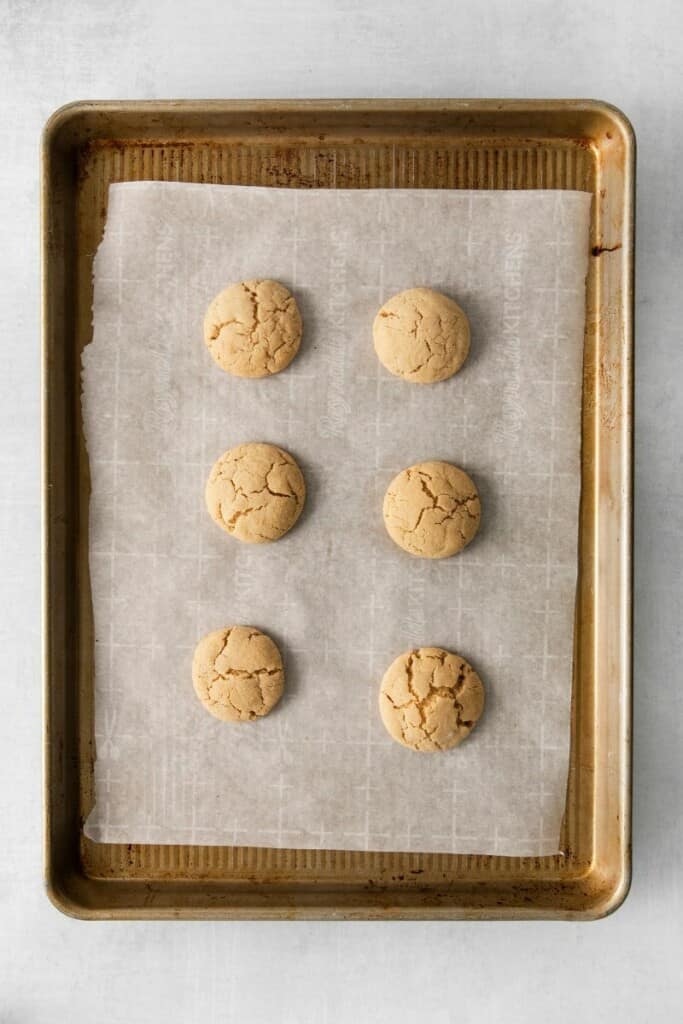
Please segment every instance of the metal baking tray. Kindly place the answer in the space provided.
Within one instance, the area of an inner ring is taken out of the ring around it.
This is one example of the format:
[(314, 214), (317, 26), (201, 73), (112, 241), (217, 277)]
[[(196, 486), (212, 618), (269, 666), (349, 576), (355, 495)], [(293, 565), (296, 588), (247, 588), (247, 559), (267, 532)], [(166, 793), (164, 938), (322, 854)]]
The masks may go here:
[[(595, 101), (433, 100), (255, 101), (81, 102), (57, 110), (46, 126), (43, 143), (43, 287), (45, 830), (46, 879), (49, 896), (64, 913), (90, 918), (597, 918), (621, 905), (630, 881), (633, 338), (632, 334), (635, 140), (627, 119), (614, 107)], [(104, 228), (109, 183), (138, 179), (327, 188), (381, 187), (583, 189), (593, 194), (584, 355), (581, 501), (570, 768), (561, 854), (544, 858), (189, 846), (95, 844), (83, 836), (82, 824), (93, 801), (93, 634), (87, 539), (89, 476), (80, 412), (80, 353), (91, 336), (92, 260)]]

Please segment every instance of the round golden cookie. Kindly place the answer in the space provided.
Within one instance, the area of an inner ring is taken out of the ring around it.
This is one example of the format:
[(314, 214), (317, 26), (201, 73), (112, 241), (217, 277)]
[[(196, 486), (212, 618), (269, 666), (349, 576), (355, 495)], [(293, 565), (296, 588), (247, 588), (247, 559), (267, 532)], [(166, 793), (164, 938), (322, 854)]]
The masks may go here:
[(444, 751), (459, 744), (470, 732), (482, 714), (485, 700), (484, 687), (478, 675), (465, 659), (440, 648), (425, 647), (408, 651), (401, 655), (390, 665), (381, 683), (379, 703), (383, 724), (394, 740), (416, 751)]
[(265, 543), (277, 540), (292, 528), (300, 516), (305, 500), (305, 482), (299, 466), (291, 455), (277, 446), (256, 442), (239, 445), (225, 452), (212, 467), (205, 489), (205, 498), (208, 511), (216, 523), (234, 537), (246, 543)]
[(198, 698), (211, 714), (224, 721), (250, 721), (268, 714), (281, 698), (284, 687), (284, 669), (279, 649), (270, 637), (255, 628), (244, 626), (232, 626), (211, 632), (202, 638), (195, 649), (192, 668), (193, 685)]
[(442, 461), (427, 461), (412, 466), (399, 473), (390, 483), (384, 496), (383, 515), (387, 531), (396, 544), (414, 556), (426, 558), (444, 558), (455, 554), (464, 548), (475, 536), (480, 524), (481, 505), (477, 489), (470, 477), (458, 467)]
[(459, 305), (447, 296), (426, 287), (417, 287), (398, 293), (388, 300), (378, 312), (373, 325), (373, 337), (376, 354), (387, 370), (406, 381), (424, 384), (442, 381), (457, 373), (467, 357), (470, 346), (470, 331), (468, 319)]
[(302, 334), (302, 321), (296, 301), (286, 287), (274, 280), (252, 280), (229, 285), (211, 303), (204, 319), (204, 338), (213, 358), (223, 370), (239, 377), (258, 378), (278, 373), (290, 363), (298, 351)]

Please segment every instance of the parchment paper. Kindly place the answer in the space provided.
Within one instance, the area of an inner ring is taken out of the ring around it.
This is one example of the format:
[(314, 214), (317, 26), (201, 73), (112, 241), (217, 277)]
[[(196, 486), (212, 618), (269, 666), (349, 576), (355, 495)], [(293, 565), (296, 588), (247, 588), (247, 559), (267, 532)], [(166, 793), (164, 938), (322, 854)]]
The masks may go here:
[[(557, 852), (567, 774), (579, 487), (580, 397), (590, 195), (570, 192), (344, 191), (271, 189), (139, 182), (111, 186), (105, 236), (94, 261), (94, 338), (83, 354), (84, 422), (91, 469), (90, 559), (96, 640), (96, 802), (84, 830), (95, 840), (541, 855)], [(418, 645), (440, 645), (469, 658), (486, 684), (488, 704), (479, 726), (461, 746), (445, 754), (415, 754), (391, 741), (377, 712), (378, 686), (386, 666), (402, 651)], [(308, 486), (307, 506), (295, 530), (274, 545), (244, 546), (216, 528), (206, 512), (202, 491), (212, 462), (227, 448), (250, 439), (272, 442), (288, 449), (302, 466)], [(202, 342), (202, 317), (211, 298), (229, 282), (266, 276), (280, 280), (295, 292), (305, 324), (301, 352), (287, 370), (267, 380), (241, 380), (219, 371)], [(393, 545), (382, 525), (381, 504), (386, 485), (400, 469), (428, 457), (450, 460), (468, 471), (479, 487), (484, 514), (479, 536), (461, 555), (441, 561), (416, 560)], [(393, 293), (421, 283), (454, 296), (472, 319), (472, 353), (460, 374), (436, 386), (408, 385), (382, 369), (374, 354), (370, 330), (377, 308)], [(255, 625), (273, 636), (286, 657), (286, 696), (272, 715), (253, 724), (226, 725), (209, 716), (193, 695), (190, 666), (194, 644), (205, 632), (234, 622)]]

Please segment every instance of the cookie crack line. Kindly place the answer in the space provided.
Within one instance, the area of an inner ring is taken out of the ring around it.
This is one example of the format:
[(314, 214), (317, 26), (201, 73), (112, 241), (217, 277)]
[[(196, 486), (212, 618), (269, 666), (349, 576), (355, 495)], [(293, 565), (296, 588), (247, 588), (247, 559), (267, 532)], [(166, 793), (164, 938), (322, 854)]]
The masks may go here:
[(222, 506), (219, 507), (219, 513), (221, 521), (227, 530), (233, 530), (242, 518), (247, 517), (256, 512), (263, 510), (267, 505), (262, 505), (249, 507), (243, 510), (237, 510), (226, 520)]
[(280, 673), (281, 669), (277, 667), (273, 668), (268, 668), (264, 667), (251, 670), (247, 669), (229, 668), (222, 670), (216, 668), (217, 680), (221, 678), (225, 679), (234, 676), (240, 678), (254, 678), (261, 675), (273, 676)]
[(414, 312), (415, 312), (416, 318), (413, 326), (408, 332), (416, 338), (420, 325), (423, 321), (424, 317), (420, 310), (416, 308)]
[[(284, 492), (275, 490), (270, 486), (268, 478), (275, 469), (292, 465), (285, 461), (273, 463), (264, 475), (265, 482), (263, 487), (252, 490), (246, 490), (239, 484), (235, 482), (234, 475), (226, 474), (221, 467), (220, 478), (232, 485), (237, 495), (246, 499), (261, 496), (264, 492), (276, 497), (281, 497), (294, 500), (295, 502), (299, 500), (297, 495), (294, 491)], [(259, 508), (266, 507), (261, 505)]]
[(226, 630), (223, 646), (214, 660), (214, 665), (218, 658), (224, 654), (228, 644), (232, 631), (231, 627)]
[(213, 341), (217, 340), (224, 329), (229, 326), (236, 323), (246, 326), (242, 321), (235, 317), (213, 325), (209, 340)]
[[(417, 531), (425, 514), (437, 509), (444, 513), (443, 518), (439, 521), (437, 525), (441, 525), (447, 521), (453, 521), (454, 525), (458, 526), (457, 519), (460, 512), (464, 511), (469, 518), (476, 520), (477, 516), (470, 512), (467, 503), (476, 500), (477, 496), (473, 495), (461, 500), (455, 498), (451, 498), (455, 505), (453, 510), (444, 509), (443, 506), (438, 504), (438, 497), (430, 495), (433, 501), (433, 505), (427, 506), (420, 510), (414, 527), (401, 527), (396, 524), (396, 528), (400, 530), (405, 535), (413, 534)], [(465, 539), (464, 531), (459, 530), (463, 537)], [(439, 497), (451, 497), (447, 495), (441, 495)]]
[[(231, 475), (230, 470), (233, 465), (246, 460), (253, 460), (254, 457), (252, 452), (248, 451), (238, 455), (233, 453), (234, 449), (224, 455), (223, 459), (218, 467), (218, 473), (221, 478), (232, 483), (234, 475)], [(294, 465), (294, 461), (283, 457), (270, 463), (267, 470), (262, 474), (265, 480), (274, 469)], [(244, 492), (247, 493), (257, 493), (255, 492)]]
[(244, 712), (232, 702), (230, 691), (226, 691), (224, 695), (224, 700), (213, 696), (212, 689), (215, 685), (221, 681), (221, 677), (218, 677), (209, 683), (207, 690), (207, 700), (211, 706), (230, 707), (241, 717)]
[[(431, 364), (437, 355), (432, 345), (432, 341), (437, 339), (430, 339), (428, 335), (423, 332), (420, 340), (424, 343), (428, 353), (426, 359), (414, 366), (406, 370), (400, 372), (402, 377), (408, 376), (419, 372)], [(418, 332), (424, 318), (420, 312), (416, 311), (418, 319), (409, 333), (418, 341)], [(441, 364), (438, 369), (443, 368), (445, 354), (442, 350), (441, 354)]]
[[(258, 294), (255, 290), (249, 288), (246, 282), (241, 282), (241, 286), (250, 298), (252, 309), (252, 315), (255, 327), (266, 326), (272, 322), (276, 314), (284, 314), (288, 312), (293, 301), (293, 296), (290, 296), (285, 302), (284, 306), (274, 305), (270, 313), (262, 320), (259, 314), (260, 312), (260, 302)], [(269, 354), (272, 356), (282, 347), (288, 343), (285, 341)], [(262, 340), (265, 348), (269, 349), (268, 343), (268, 337)], [(263, 282), (256, 281), (256, 287)], [(254, 329), (250, 332), (253, 337)]]

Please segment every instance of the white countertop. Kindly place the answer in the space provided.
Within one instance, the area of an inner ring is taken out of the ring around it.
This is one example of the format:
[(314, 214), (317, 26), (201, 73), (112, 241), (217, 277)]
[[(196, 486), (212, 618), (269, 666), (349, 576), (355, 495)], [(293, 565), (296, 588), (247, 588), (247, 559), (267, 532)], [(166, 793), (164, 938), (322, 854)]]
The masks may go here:
[[(59, 1021), (170, 1022), (241, 1020), (249, 1023), (370, 1021), (493, 1022), (670, 1022), (681, 1015), (683, 784), (681, 597), (683, 550), (683, 342), (683, 211), (681, 177), (683, 158), (683, 8), (673, 0), (553, 3), (542, 0), (427, 0), (414, 6), (388, 0), (308, 0), (283, 7), (271, 0), (221, 4), (207, 0), (115, 0), (109, 3), (0, 0), (0, 65), (3, 69), (0, 221), (2, 225), (0, 417), (3, 703), (0, 719), (0, 822), (10, 845), (0, 858), (0, 1021), (16, 1024)], [(616, 915), (595, 924), (541, 923), (82, 923), (62, 917), (47, 901), (41, 881), (41, 707), (40, 652), (38, 155), (40, 127), (54, 108), (73, 99), (244, 97), (296, 97), (593, 97), (613, 102), (631, 117), (638, 139), (635, 728), (634, 874), (631, 894)]]

